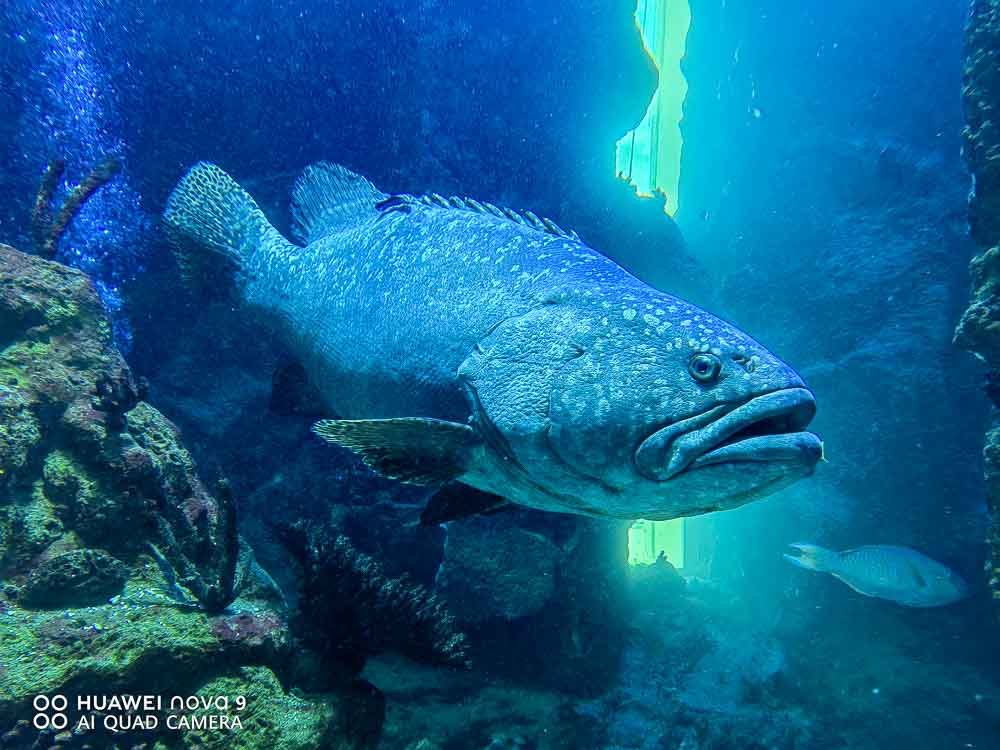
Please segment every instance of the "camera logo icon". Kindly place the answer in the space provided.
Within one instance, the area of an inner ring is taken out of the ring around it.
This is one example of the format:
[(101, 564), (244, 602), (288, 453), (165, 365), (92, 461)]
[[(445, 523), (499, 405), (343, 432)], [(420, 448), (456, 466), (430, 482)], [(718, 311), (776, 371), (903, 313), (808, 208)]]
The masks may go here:
[(35, 713), (32, 724), (36, 730), (50, 729), (59, 730), (65, 729), (69, 723), (65, 712), (68, 705), (68, 699), (63, 695), (59, 694), (50, 697), (45, 695), (36, 695), (33, 700), (33, 706)]

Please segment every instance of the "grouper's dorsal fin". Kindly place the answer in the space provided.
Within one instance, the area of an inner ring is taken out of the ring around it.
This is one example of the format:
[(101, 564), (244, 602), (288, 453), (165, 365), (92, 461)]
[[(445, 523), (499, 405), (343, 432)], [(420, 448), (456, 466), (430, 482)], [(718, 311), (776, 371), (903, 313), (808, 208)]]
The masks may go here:
[(547, 218), (539, 217), (529, 210), (519, 213), (511, 209), (498, 207), (488, 202), (481, 202), (471, 198), (454, 196), (446, 198), (436, 193), (425, 195), (395, 194), (384, 197), (375, 207), (384, 214), (392, 212), (409, 212), (414, 206), (423, 206), (440, 209), (469, 211), (485, 215), (491, 215), (535, 230), (543, 233), (575, 241), (580, 241), (579, 235), (575, 231), (565, 230)]
[(376, 205), (386, 198), (370, 181), (340, 165), (326, 162), (320, 162), (307, 167), (296, 181), (292, 195), (291, 211), (293, 220), (293, 236), (302, 243), (308, 244), (368, 218), (376, 214)]

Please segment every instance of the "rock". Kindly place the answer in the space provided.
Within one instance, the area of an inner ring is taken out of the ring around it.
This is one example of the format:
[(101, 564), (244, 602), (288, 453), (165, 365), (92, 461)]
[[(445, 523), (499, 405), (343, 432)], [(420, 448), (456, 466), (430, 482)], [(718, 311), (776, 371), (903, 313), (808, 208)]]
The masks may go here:
[(122, 591), (128, 575), (128, 568), (121, 562), (102, 550), (82, 549), (59, 554), (45, 560), (31, 572), (21, 593), (21, 603), (33, 607), (87, 606), (101, 604)]
[(996, 116), (996, 102), (1000, 100), (1000, 78), (996, 73), (996, 58), (1000, 43), (1000, 0), (974, 0), (967, 24), (963, 96), (966, 119), (963, 153), (974, 178), (974, 187), (969, 200), (969, 220), (972, 237), (984, 251), (972, 261), (970, 267), (973, 283), (972, 300), (956, 329), (955, 343), (975, 353), (989, 367), (986, 390), (993, 404), (991, 423), (984, 446), (986, 487), (991, 521), (988, 534), (990, 559), (987, 563), (988, 578), (994, 600), (1000, 605), (1000, 465), (998, 444), (1000, 395), (1000, 251), (1000, 128)]
[[(110, 328), (96, 291), (85, 274), (0, 245), (0, 410), (6, 418), (0, 426), (0, 531), (0, 558), (5, 579), (18, 583), (35, 573), (35, 585), (25, 601), (37, 601), (38, 592), (47, 587), (39, 582), (37, 566), (58, 554), (80, 548), (100, 549), (131, 566), (153, 541), (196, 595), (218, 589), (223, 570), (230, 570), (234, 534), (220, 503), (203, 485), (175, 427), (152, 406), (136, 400), (143, 388), (112, 344)], [(93, 601), (88, 593), (78, 605)], [(61, 606), (75, 603), (60, 599)]]
[(497, 617), (510, 620), (536, 613), (550, 601), (555, 591), (555, 573), (561, 554), (559, 548), (540, 534), (520, 528), (504, 519), (486, 517), (466, 520), (449, 526), (444, 555), (436, 586), (457, 618), (471, 623)]
[[(0, 245), (0, 592), (0, 737), (40, 748), (51, 740), (18, 720), (31, 713), (31, 699), (39, 694), (100, 695), (112, 692), (174, 696), (205, 690), (252, 696), (259, 702), (247, 709), (261, 722), (244, 733), (208, 738), (199, 747), (219, 746), (293, 748), (373, 748), (385, 709), (380, 695), (371, 688), (347, 684), (310, 699), (287, 694), (272, 670), (290, 669), (290, 636), (281, 593), (236, 533), (234, 497), (223, 482), (209, 491), (173, 423), (141, 398), (145, 390), (112, 344), (110, 327), (92, 283), (78, 271)], [(131, 731), (111, 738), (95, 733), (72, 739), (68, 747), (151, 747), (149, 733)], [(343, 717), (359, 717), (355, 727)]]
[(757, 696), (766, 690), (785, 666), (784, 654), (775, 640), (756, 633), (735, 637), (730, 634), (718, 639), (713, 649), (699, 660), (684, 680), (679, 693), (680, 700), (692, 708), (723, 713), (737, 713), (746, 706), (752, 706)]
[(378, 708), (372, 713), (357, 712), (358, 707), (348, 695), (328, 701), (306, 698), (286, 692), (275, 674), (265, 667), (244, 667), (233, 674), (214, 678), (203, 685), (195, 694), (211, 701), (223, 695), (230, 700), (230, 708), (226, 711), (195, 711), (191, 717), (206, 717), (216, 714), (240, 719), (241, 729), (192, 729), (182, 734), (185, 747), (210, 748), (227, 748), (231, 750), (308, 750), (361, 750), (374, 747), (381, 721)]
[(970, 225), (973, 237), (981, 247), (989, 247), (1000, 243), (1000, 124), (996, 116), (996, 103), (1000, 94), (1000, 80), (996, 73), (996, 52), (1000, 47), (1000, 3), (996, 0), (975, 0), (972, 4), (967, 27), (963, 95), (966, 126), (963, 132), (964, 144), (963, 153), (971, 171), (975, 177), (975, 186), (970, 198)]

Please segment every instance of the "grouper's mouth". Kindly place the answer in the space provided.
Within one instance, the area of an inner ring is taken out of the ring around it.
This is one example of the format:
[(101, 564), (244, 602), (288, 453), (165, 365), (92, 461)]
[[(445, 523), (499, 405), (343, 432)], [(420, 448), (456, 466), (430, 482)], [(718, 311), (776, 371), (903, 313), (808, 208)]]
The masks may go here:
[(744, 462), (786, 462), (806, 465), (810, 471), (822, 454), (822, 444), (818, 436), (804, 430), (815, 414), (815, 400), (806, 388), (793, 387), (758, 396), (740, 405), (724, 404), (662, 428), (644, 440), (635, 451), (635, 462), (639, 473), (653, 480), (669, 480), (684, 472), (718, 464)]

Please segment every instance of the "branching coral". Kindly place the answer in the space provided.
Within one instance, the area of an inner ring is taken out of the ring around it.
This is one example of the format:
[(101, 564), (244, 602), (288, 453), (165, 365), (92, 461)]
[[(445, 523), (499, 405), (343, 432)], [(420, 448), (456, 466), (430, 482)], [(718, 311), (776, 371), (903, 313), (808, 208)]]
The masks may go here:
[(227, 482), (220, 482), (216, 493), (215, 518), (205, 508), (193, 514), (193, 518), (174, 505), (167, 503), (155, 517), (161, 545), (150, 544), (150, 548), (163, 571), (171, 570), (176, 576), (167, 576), (175, 588), (179, 585), (191, 592), (206, 611), (221, 612), (235, 599), (236, 573), (240, 550), (235, 501)]
[(302, 567), (298, 630), (303, 643), (324, 657), (359, 670), (367, 657), (388, 650), (396, 650), (416, 660), (440, 664), (467, 665), (467, 642), (444, 605), (431, 591), (405, 578), (388, 578), (377, 561), (355, 549), (347, 537), (308, 529), (300, 523), (280, 530), (280, 538)]
[(32, 238), (35, 254), (51, 260), (56, 254), (59, 242), (73, 218), (77, 215), (88, 199), (120, 171), (120, 163), (114, 159), (106, 159), (100, 163), (77, 185), (72, 189), (57, 213), (53, 214), (53, 197), (65, 169), (65, 161), (58, 159), (50, 162), (43, 176), (33, 209), (31, 222)]

